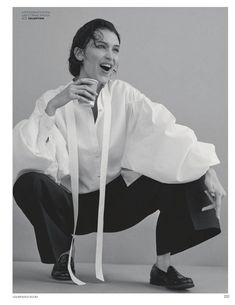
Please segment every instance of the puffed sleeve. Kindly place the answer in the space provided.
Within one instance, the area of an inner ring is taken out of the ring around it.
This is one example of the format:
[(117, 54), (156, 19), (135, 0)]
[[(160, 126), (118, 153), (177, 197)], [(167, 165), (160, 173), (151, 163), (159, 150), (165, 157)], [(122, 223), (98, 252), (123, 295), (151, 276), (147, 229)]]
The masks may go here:
[(196, 137), (195, 133), (189, 128), (185, 126), (177, 124), (174, 116), (161, 104), (153, 102), (144, 95), (130, 85), (127, 100), (129, 113), (126, 146), (122, 163), (123, 167), (164, 183), (180, 183), (189, 182), (198, 179), (205, 174), (209, 167), (217, 164), (220, 162), (216, 154), (214, 144), (199, 142)]
[(56, 124), (55, 116), (48, 116), (45, 111), (47, 103), (57, 94), (63, 89), (61, 87), (57, 89), (48, 91), (39, 98), (36, 102), (35, 109), (28, 119), (20, 122), (15, 126), (13, 133), (13, 161), (14, 175), (13, 179), (15, 180), (23, 173), (27, 171), (39, 171), (49, 175), (57, 181), (61, 180), (61, 177), (68, 174), (68, 154), (66, 146), (66, 140), (63, 135), (63, 134)]

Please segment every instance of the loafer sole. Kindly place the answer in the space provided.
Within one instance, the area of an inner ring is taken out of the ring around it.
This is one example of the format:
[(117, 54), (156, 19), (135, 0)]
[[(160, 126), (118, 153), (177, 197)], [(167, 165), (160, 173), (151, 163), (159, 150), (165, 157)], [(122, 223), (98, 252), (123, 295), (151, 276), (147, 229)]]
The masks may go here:
[(70, 280), (71, 282), (71, 278), (70, 275), (64, 275), (60, 274), (56, 275), (54, 274), (50, 276), (52, 277), (52, 278), (56, 280), (63, 281), (69, 281)]
[(192, 288), (195, 286), (193, 283), (185, 283), (174, 285), (168, 285), (161, 283), (155, 281), (151, 279), (150, 282), (150, 284), (158, 286), (162, 286), (172, 290), (182, 290)]

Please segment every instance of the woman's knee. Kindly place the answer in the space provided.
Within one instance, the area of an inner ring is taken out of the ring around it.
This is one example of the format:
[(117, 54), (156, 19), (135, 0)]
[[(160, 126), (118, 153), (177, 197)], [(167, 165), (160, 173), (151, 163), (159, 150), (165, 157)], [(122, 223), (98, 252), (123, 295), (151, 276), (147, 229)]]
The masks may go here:
[(44, 174), (35, 172), (28, 172), (23, 174), (15, 181), (13, 188), (13, 195), (16, 201), (17, 201), (17, 198), (23, 198), (21, 197), (27, 194), (32, 193), (36, 194), (37, 190), (36, 189), (37, 187), (44, 178), (45, 180)]

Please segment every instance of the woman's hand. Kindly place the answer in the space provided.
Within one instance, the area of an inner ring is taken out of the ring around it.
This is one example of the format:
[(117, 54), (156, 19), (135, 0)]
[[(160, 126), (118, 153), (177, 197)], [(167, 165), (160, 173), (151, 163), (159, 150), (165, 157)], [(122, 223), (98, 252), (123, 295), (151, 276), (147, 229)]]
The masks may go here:
[(94, 84), (94, 82), (88, 79), (78, 79), (72, 83), (68, 86), (51, 100), (49, 102), (45, 110), (48, 115), (54, 115), (57, 109), (64, 106), (69, 102), (72, 100), (76, 100), (82, 105), (91, 107), (93, 106), (98, 94), (97, 93), (97, 92), (90, 86)]
[(220, 219), (220, 213), (222, 200), (226, 194), (226, 193), (219, 180), (214, 169), (212, 168), (210, 168), (207, 172), (205, 176), (205, 180), (204, 182), (207, 189), (205, 192), (211, 201), (213, 203), (201, 209), (204, 211), (209, 210), (214, 208), (215, 209), (217, 218)]

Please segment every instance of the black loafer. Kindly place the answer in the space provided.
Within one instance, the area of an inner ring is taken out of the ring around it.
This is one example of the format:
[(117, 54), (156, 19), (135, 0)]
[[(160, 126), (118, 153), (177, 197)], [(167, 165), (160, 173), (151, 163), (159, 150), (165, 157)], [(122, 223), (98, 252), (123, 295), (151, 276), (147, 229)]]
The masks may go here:
[(176, 270), (173, 266), (169, 266), (167, 272), (165, 272), (161, 270), (155, 265), (153, 265), (150, 275), (150, 284), (161, 286), (164, 286), (169, 289), (177, 290), (181, 290), (190, 288), (194, 287), (194, 284), (192, 279), (187, 277), (185, 277)]
[[(52, 278), (56, 279), (57, 280), (63, 280), (61, 281), (71, 280), (67, 265), (68, 265), (68, 260), (69, 256), (68, 254), (64, 254), (60, 256), (56, 264), (54, 264), (51, 274)], [(71, 268), (73, 273), (75, 274), (75, 270), (73, 258), (71, 258)]]

